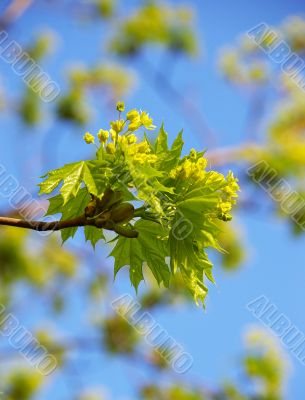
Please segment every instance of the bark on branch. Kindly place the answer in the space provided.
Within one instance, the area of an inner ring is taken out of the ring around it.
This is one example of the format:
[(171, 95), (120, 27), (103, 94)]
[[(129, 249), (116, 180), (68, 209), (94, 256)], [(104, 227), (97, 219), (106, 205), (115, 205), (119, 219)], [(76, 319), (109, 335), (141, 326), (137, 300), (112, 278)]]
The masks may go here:
[(46, 222), (42, 221), (29, 221), (25, 220), (6, 217), (0, 217), (0, 225), (10, 226), (15, 227), (29, 229), (37, 231), (57, 231), (66, 228), (77, 227), (81, 227), (87, 225), (94, 225), (94, 221), (88, 221), (84, 215), (70, 220)]

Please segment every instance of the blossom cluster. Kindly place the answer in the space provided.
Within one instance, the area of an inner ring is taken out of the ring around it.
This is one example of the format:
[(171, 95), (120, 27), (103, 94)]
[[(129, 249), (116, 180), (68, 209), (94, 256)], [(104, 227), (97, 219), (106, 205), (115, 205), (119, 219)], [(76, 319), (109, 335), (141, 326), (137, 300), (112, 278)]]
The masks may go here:
[[(119, 119), (110, 122), (110, 126), (109, 130), (101, 129), (98, 131), (97, 136), (99, 142), (105, 149), (108, 154), (115, 154), (118, 147), (123, 148), (128, 147), (128, 153), (135, 156), (133, 160), (142, 164), (145, 162), (151, 163), (155, 163), (157, 159), (156, 155), (152, 154), (150, 147), (146, 141), (144, 141), (137, 143), (138, 137), (133, 133), (142, 127), (148, 130), (153, 130), (156, 128), (152, 119), (146, 111), (140, 111), (133, 109), (127, 112), (125, 119), (121, 118), (121, 113), (125, 111), (125, 104), (121, 101), (117, 103), (116, 108), (119, 113)], [(95, 144), (96, 137), (87, 131), (83, 138), (87, 144)]]

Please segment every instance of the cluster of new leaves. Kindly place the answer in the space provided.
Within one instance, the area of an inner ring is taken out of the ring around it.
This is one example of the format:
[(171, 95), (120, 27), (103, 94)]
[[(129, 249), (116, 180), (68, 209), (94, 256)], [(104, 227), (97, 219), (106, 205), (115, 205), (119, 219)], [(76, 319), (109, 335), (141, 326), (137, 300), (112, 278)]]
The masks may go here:
[[(205, 250), (210, 247), (221, 251), (217, 238), (219, 233), (218, 220), (228, 221), (232, 218), (229, 213), (236, 199), (239, 188), (236, 179), (230, 171), (226, 177), (215, 171), (207, 170), (207, 161), (202, 154), (192, 149), (186, 157), (181, 155), (183, 146), (182, 133), (177, 136), (171, 147), (168, 146), (167, 135), (162, 125), (155, 140), (150, 140), (146, 134), (140, 139), (140, 129), (155, 130), (149, 115), (145, 111), (130, 110), (123, 119), (121, 115), (125, 105), (118, 102), (119, 119), (111, 122), (109, 131), (101, 129), (98, 133), (99, 144), (95, 159), (72, 163), (47, 173), (40, 184), (41, 194), (49, 194), (59, 188), (59, 192), (51, 199), (47, 215), (62, 214), (62, 220), (77, 220), (77, 225), (62, 230), (62, 237), (64, 241), (74, 236), (79, 225), (84, 227), (86, 240), (90, 240), (94, 247), (99, 240), (105, 240), (105, 232), (111, 231), (117, 234), (113, 240), (114, 246), (111, 254), (115, 259), (115, 275), (123, 266), (129, 266), (131, 282), (136, 289), (143, 278), (143, 266), (146, 265), (151, 271), (158, 283), (168, 287), (171, 274), (180, 273), (196, 301), (204, 301), (207, 291), (204, 281), (204, 276), (213, 281), (211, 270), (212, 265)], [(95, 137), (87, 132), (83, 139), (89, 144), (95, 142)]]

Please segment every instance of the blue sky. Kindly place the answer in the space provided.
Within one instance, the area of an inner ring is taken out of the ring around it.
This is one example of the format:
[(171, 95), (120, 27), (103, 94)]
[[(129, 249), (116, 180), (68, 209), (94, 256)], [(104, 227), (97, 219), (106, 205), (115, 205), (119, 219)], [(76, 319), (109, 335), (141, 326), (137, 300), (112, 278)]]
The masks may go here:
[[(232, 373), (242, 349), (241, 336), (246, 326), (258, 323), (246, 309), (246, 303), (263, 294), (267, 297), (305, 333), (304, 305), (305, 301), (305, 291), (304, 238), (293, 239), (287, 226), (272, 216), (240, 214), (236, 217), (242, 227), (249, 251), (248, 260), (240, 271), (231, 275), (226, 274), (216, 267), (217, 285), (210, 289), (206, 312), (190, 304), (174, 312), (165, 310), (156, 313), (156, 318), (194, 357), (194, 365), (190, 372), (190, 377), (213, 386)], [(196, 28), (201, 42), (201, 56), (193, 61), (181, 60), (176, 67), (173, 82), (180, 88), (189, 88), (189, 95), (194, 95), (210, 126), (217, 133), (220, 145), (236, 144), (242, 137), (248, 106), (247, 98), (222, 80), (216, 68), (219, 51), (223, 46), (235, 43), (239, 35), (261, 22), (276, 26), (288, 15), (302, 14), (304, 5), (300, 0), (285, 1), (281, 0), (247, 2), (243, 1), (194, 1), (183, 2), (193, 6), (196, 11)], [(24, 184), (31, 190), (35, 187), (36, 177), (48, 168), (60, 163), (76, 160), (88, 154), (80, 139), (83, 133), (81, 128), (54, 124), (51, 120), (33, 132), (28, 131), (11, 115), (1, 116), (0, 123), (4, 139), (0, 148), (1, 161), (11, 173), (17, 174)], [(43, 13), (43, 6), (39, 3), (28, 11), (11, 33), (11, 37), (23, 43), (29, 42), (33, 34), (42, 28), (49, 27), (59, 31), (58, 49), (46, 64), (48, 71), (55, 80), (64, 85), (62, 72), (59, 67), (66, 59), (90, 63), (98, 59), (105, 60), (102, 50), (103, 37), (106, 31), (102, 24), (97, 23), (92, 26), (83, 26), (49, 7), (49, 13)], [(126, 101), (131, 109), (135, 106), (149, 111), (158, 123), (164, 121), (172, 139), (183, 126), (187, 149), (193, 147), (207, 148), (207, 139), (192, 130), (179, 115), (150, 88), (140, 64), (130, 66), (138, 68), (140, 74), (137, 89)], [(97, 384), (108, 386), (114, 399), (124, 399), (131, 389), (130, 380), (143, 376), (136, 366), (129, 366), (123, 361), (103, 356), (103, 370), (97, 369), (93, 361), (76, 360), (78, 372), (74, 385)], [(57, 159), (49, 161), (47, 166), (40, 160), (33, 162), (31, 152), (32, 147), (42, 150), (42, 136), (49, 130), (65, 132)], [(305, 369), (295, 358), (291, 357), (292, 368), (287, 391), (287, 400), (298, 400), (303, 398)], [(14, 92), (20, 87), (9, 67), (0, 63), (3, 83)], [(108, 118), (102, 111), (86, 129), (98, 130)], [(57, 389), (59, 398), (67, 398), (65, 393), (67, 382), (60, 381)], [(84, 311), (84, 304), (72, 301), (74, 313), (79, 314)], [(72, 327), (79, 323), (78, 316), (71, 316)], [(152, 52), (149, 56), (154, 60), (159, 55)], [(115, 282), (119, 291), (123, 290), (119, 282)], [(16, 161), (16, 143), (18, 157)], [(111, 259), (106, 262), (111, 266)]]

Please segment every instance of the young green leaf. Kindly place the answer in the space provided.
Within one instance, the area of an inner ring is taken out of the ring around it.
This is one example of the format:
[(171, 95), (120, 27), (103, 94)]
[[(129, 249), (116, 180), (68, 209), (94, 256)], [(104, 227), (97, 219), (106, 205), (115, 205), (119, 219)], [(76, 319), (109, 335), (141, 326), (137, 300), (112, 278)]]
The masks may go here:
[(165, 259), (169, 255), (167, 243), (167, 231), (155, 222), (141, 220), (134, 223), (134, 228), (139, 232), (139, 236), (135, 239), (119, 237), (115, 246), (110, 255), (115, 258), (115, 275), (123, 266), (129, 266), (130, 279), (133, 285), (136, 289), (141, 281), (144, 279), (143, 274), (143, 266), (145, 262), (149, 268), (150, 268), (159, 285), (162, 283), (167, 287), (169, 283), (170, 271)]

